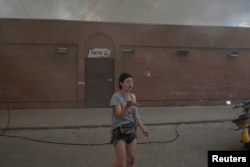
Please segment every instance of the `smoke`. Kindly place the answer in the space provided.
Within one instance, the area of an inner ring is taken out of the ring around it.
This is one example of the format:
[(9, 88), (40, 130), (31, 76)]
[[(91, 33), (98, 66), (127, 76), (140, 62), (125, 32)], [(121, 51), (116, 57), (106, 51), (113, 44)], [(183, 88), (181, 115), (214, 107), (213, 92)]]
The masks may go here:
[(249, 0), (172, 0), (94, 0), (17, 0), (0, 0), (0, 18), (22, 18), (55, 19), (73, 20), (92, 21), (115, 22), (139, 23), (160, 24), (196, 25), (230, 26), (250, 27), (250, 4)]

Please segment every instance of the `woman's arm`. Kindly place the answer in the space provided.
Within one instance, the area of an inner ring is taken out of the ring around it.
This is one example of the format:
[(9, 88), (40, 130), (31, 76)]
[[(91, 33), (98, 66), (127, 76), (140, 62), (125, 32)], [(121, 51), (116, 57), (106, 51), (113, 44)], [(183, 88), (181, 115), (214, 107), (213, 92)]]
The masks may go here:
[(150, 137), (149, 132), (145, 126), (144, 125), (141, 119), (138, 119), (137, 122), (138, 126), (139, 126), (143, 133), (146, 137)]
[[(143, 133), (146, 137), (150, 137), (149, 132), (145, 126), (144, 125), (142, 120), (140, 119), (138, 119), (136, 120), (138, 125), (142, 131)], [(135, 104), (136, 104), (136, 98), (135, 94), (132, 94), (131, 92), (131, 97)]]
[(119, 106), (121, 105), (114, 106), (116, 117), (119, 119), (121, 119), (125, 116), (128, 111), (128, 110), (131, 105), (129, 104), (127, 104), (123, 107)]
[(130, 97), (132, 101), (130, 101), (124, 102), (124, 105), (120, 106), (122, 105), (118, 105), (114, 106), (115, 112), (117, 118), (120, 119), (124, 117), (128, 111), (129, 108), (135, 105), (136, 105), (136, 98), (134, 94), (132, 93), (131, 92)]

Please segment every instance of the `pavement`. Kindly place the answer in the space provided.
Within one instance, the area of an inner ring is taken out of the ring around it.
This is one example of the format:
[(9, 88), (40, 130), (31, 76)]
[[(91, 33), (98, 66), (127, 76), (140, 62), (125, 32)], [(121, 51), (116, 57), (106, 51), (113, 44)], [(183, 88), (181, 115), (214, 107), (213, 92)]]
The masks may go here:
[[(92, 167), (111, 166), (114, 159), (114, 153), (112, 145), (108, 144), (110, 138), (111, 108), (85, 108), (83, 109), (72, 109), (20, 110), (0, 110), (0, 167), (14, 167), (18, 166), (33, 167), (54, 167), (58, 166), (63, 167)], [(201, 106), (169, 107), (140, 107), (139, 111), (143, 121), (151, 133), (152, 138), (146, 138), (138, 131), (138, 145), (136, 166), (141, 167), (155, 167), (168, 166), (175, 167), (192, 166), (203, 167), (207, 166), (207, 150), (243, 150), (242, 143), (239, 142), (240, 138), (240, 131), (233, 131), (236, 127), (231, 121), (239, 116), (240, 110), (233, 110), (231, 106), (224, 106)], [(6, 128), (7, 123), (9, 128), (2, 134)]]
[[(8, 129), (21, 129), (62, 128), (67, 128), (95, 126), (110, 126), (111, 120), (111, 108), (85, 108), (81, 109), (51, 109), (41, 110), (37, 109), (29, 110), (10, 110), (10, 120), (9, 124)], [(228, 121), (238, 117), (240, 113), (236, 110), (232, 110), (232, 106), (189, 106), (187, 107), (149, 107), (139, 108), (140, 114), (144, 123), (147, 125), (164, 124), (175, 124), (190, 123)], [(8, 111), (0, 111), (1, 120), (0, 128), (5, 128), (8, 118)]]

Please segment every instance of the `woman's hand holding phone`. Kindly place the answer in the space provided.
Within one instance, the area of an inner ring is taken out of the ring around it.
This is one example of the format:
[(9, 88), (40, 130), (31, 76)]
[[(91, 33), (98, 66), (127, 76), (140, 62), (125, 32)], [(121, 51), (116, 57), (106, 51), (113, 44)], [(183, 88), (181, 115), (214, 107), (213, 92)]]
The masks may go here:
[(127, 100), (126, 104), (128, 105), (126, 106), (136, 106), (137, 104), (137, 103), (131, 100)]

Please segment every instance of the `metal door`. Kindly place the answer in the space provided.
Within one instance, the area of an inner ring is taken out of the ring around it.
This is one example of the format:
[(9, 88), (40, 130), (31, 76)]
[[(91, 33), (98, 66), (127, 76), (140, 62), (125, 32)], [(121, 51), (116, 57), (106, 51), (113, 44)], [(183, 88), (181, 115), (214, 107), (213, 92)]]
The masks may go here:
[(113, 59), (109, 58), (86, 58), (85, 61), (85, 103), (86, 107), (105, 107), (109, 106), (109, 102), (114, 90), (114, 84), (113, 80), (114, 74), (114, 63)]

